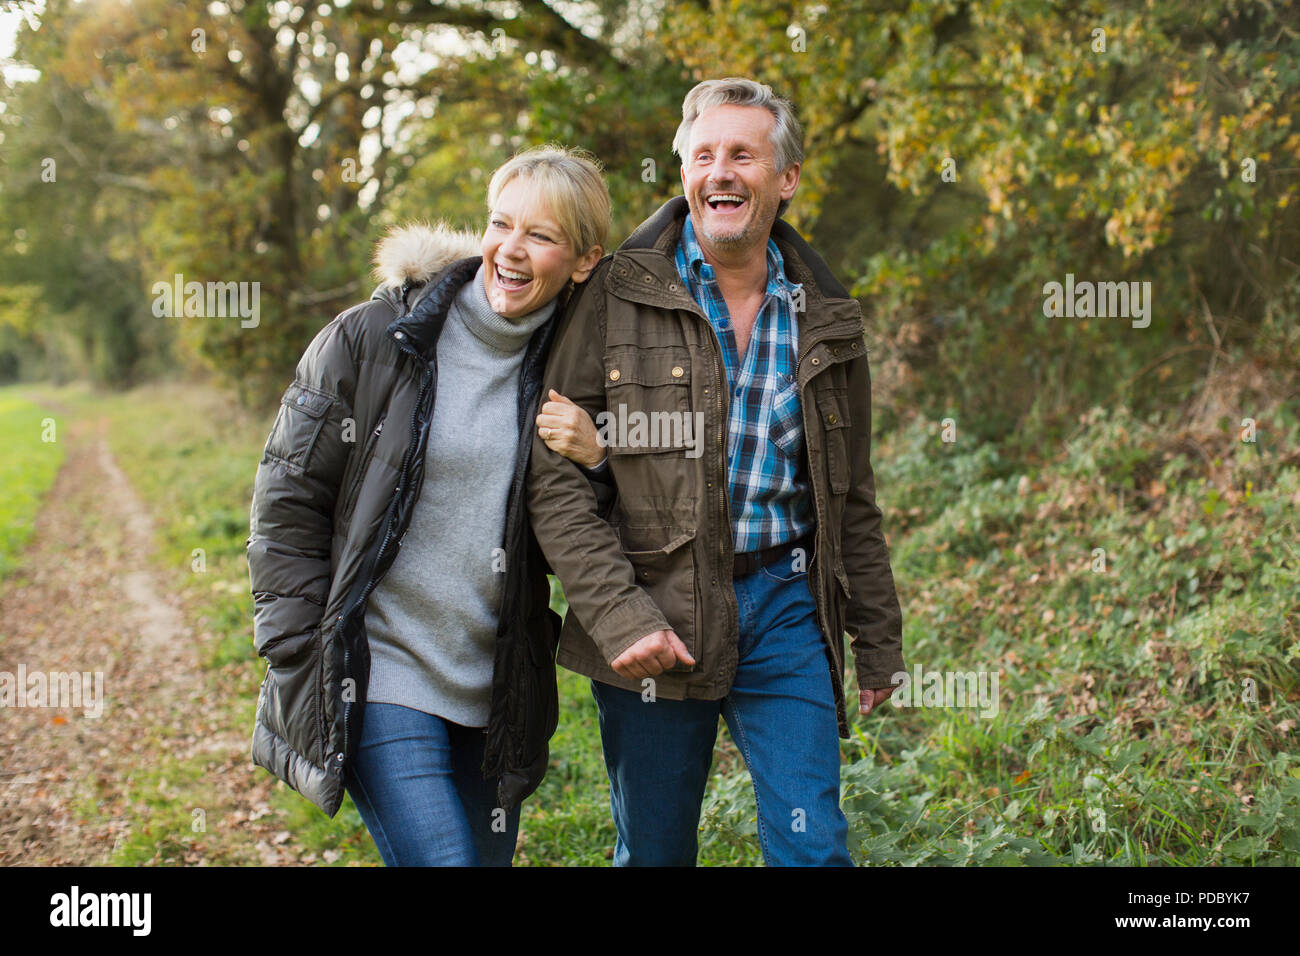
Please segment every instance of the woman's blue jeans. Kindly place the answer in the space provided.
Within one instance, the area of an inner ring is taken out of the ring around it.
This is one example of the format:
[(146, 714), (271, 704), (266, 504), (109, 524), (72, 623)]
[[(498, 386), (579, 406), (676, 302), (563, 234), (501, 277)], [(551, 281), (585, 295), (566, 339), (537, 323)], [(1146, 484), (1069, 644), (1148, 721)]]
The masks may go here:
[(395, 704), (370, 702), (366, 704), (360, 750), (348, 768), (345, 785), (387, 866), (511, 866), (520, 820), (519, 805), (508, 811), (497, 807), (495, 779), (485, 780), (480, 769), (485, 747), (485, 730), (461, 726), (440, 717)]

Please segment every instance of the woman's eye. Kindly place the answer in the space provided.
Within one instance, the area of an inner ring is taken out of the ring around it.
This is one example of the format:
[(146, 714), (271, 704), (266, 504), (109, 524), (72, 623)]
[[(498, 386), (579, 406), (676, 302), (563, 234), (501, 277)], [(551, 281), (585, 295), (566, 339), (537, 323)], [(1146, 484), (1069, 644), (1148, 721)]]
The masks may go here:
[(553, 240), (548, 236), (544, 234), (534, 232), (532, 235), (536, 238), (543, 241), (548, 242), (553, 242)]

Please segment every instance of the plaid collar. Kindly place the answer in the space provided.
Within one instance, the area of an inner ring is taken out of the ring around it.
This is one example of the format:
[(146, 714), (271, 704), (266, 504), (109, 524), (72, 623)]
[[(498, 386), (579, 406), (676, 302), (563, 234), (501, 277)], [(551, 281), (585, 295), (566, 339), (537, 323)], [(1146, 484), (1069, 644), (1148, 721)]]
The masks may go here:
[[(694, 228), (692, 218), (688, 211), (684, 221), (679, 244), (679, 267), (684, 261), (693, 285), (700, 283), (716, 283), (715, 271), (705, 258)], [(766, 294), (781, 297), (789, 297), (800, 284), (792, 283), (786, 277), (783, 257), (775, 241), (769, 236), (766, 249), (768, 270)]]

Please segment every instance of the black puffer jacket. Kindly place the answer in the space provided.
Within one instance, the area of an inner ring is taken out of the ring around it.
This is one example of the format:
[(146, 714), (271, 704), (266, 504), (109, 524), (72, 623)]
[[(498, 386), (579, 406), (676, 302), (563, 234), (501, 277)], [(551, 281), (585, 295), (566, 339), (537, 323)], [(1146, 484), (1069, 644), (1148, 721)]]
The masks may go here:
[[(369, 301), (343, 312), (319, 332), (300, 361), (266, 445), (255, 481), (248, 554), (255, 607), (254, 644), (269, 666), (260, 691), (252, 743), (252, 758), (333, 817), (344, 799), (343, 770), (360, 741), (370, 663), (364, 620), (369, 596), (396, 557), (421, 490), (438, 366), (436, 346), (451, 301), (479, 269), (478, 238), (441, 227), (410, 226), (395, 231), (382, 243), (376, 257), (384, 281)], [(521, 371), (518, 404), (521, 430), (513, 446), (503, 443), (502, 454), (515, 456), (504, 539), (506, 578), (498, 632), (484, 772), (497, 777), (500, 806), (510, 808), (536, 790), (545, 772), (558, 713), (554, 659), (560, 620), (549, 608), (548, 570), (529, 525), (523, 486), (546, 357), (555, 324), (554, 317), (530, 337)], [(613, 488), (596, 488), (607, 506)]]

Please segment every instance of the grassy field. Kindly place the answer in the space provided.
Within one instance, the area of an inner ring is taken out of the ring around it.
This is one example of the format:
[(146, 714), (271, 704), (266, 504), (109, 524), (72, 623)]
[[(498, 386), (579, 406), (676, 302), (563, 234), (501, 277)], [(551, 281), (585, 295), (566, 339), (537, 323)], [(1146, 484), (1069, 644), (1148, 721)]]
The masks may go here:
[[(1261, 420), (1258, 442), (1241, 442), (1231, 422), (1202, 435), (1098, 411), (1081, 423), (1073, 439), (1033, 463), (1006, 461), (994, 447), (941, 443), (936, 429), (918, 423), (876, 444), (874, 460), (905, 620), (908, 668), (999, 674), (997, 713), (981, 718), (972, 708), (886, 705), (842, 742), (844, 799), (856, 859), (873, 864), (1294, 865), (1300, 861), (1300, 759), (1295, 756), (1300, 615), (1296, 516), (1300, 511), (1300, 423), (1279, 409)], [(113, 452), (157, 518), (165, 572), (199, 609), (211, 638), (206, 663), (213, 693), (227, 698), (230, 726), (250, 731), (262, 665), (252, 652), (245, 541), (252, 480), (272, 414), (250, 419), (217, 393), (198, 387), (158, 386), (109, 397), (68, 389), (47, 393), (80, 412), (108, 418)], [(562, 671), (561, 716), (547, 781), (525, 805), (519, 865), (605, 864), (614, 842), (594, 707), (586, 682)], [(758, 864), (753, 801), (746, 773), (724, 731), (720, 740), (701, 827), (701, 864)], [(281, 784), (272, 804), (297, 842), (326, 864), (380, 860), (350, 800), (333, 821)], [(134, 777), (141, 817), (114, 862), (181, 859), (182, 846), (160, 856), (149, 817), (162, 811), (156, 780), (202, 790), (196, 767), (158, 766)], [(205, 858), (213, 863), (246, 861), (238, 832), (205, 835)]]
[(44, 412), (25, 398), (26, 389), (8, 387), (0, 390), (0, 445), (5, 450), (0, 460), (0, 543), (0, 580), (11, 573), (18, 564), (22, 549), (30, 537), (34, 519), (62, 464), (66, 445), (57, 440), (65, 422)]

